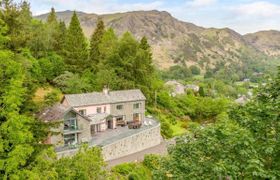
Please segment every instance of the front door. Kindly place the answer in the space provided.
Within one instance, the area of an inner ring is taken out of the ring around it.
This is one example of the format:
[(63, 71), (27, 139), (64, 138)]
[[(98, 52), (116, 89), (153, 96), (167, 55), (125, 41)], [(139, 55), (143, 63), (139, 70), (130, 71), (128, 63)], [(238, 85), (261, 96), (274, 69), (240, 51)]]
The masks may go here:
[(108, 120), (107, 123), (108, 129), (113, 129), (113, 120)]

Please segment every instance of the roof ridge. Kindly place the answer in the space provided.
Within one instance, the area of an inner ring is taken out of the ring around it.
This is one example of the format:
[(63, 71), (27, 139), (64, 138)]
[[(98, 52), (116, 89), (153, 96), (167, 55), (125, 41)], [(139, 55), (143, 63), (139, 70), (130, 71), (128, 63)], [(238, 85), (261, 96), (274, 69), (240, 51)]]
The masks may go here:
[[(100, 92), (94, 91), (92, 92), (83, 93), (71, 94), (64, 94), (64, 96), (77, 95), (94, 94), (95, 93), (99, 94), (97, 93), (103, 94), (103, 92)], [(119, 90), (109, 91), (110, 93), (115, 92), (131, 91), (139, 91), (143, 92), (139, 89), (129, 89), (127, 90)]]

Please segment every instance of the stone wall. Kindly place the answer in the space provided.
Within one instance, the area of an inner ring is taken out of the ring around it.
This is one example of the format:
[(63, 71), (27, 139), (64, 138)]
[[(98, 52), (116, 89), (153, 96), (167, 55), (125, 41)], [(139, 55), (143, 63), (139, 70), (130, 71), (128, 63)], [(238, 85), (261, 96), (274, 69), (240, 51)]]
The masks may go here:
[(159, 125), (152, 128), (145, 130), (133, 135), (119, 140), (108, 145), (102, 147), (102, 151), (105, 162), (106, 161), (115, 159), (131, 154), (147, 149), (160, 144), (161, 143), (160, 126), (161, 125)]
[[(162, 138), (160, 134), (160, 124), (158, 124), (158, 125), (145, 130), (141, 131), (140, 132), (124, 138), (102, 147), (102, 152), (104, 160), (107, 161), (115, 159), (135, 153), (152, 147), (156, 146), (160, 144)], [(64, 157), (67, 156), (72, 156), (79, 150), (77, 149), (71, 149), (73, 150), (69, 150), (58, 152), (57, 151), (58, 158)]]

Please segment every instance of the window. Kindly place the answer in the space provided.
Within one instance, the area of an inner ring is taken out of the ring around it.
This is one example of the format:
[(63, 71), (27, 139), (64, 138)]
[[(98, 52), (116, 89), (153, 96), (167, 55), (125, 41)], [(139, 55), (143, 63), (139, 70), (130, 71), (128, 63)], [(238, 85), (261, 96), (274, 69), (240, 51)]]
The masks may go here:
[(106, 113), (106, 106), (104, 106), (104, 113)]
[(76, 135), (74, 134), (67, 134), (69, 135), (64, 135), (64, 144), (67, 145), (72, 145), (77, 143), (76, 139)]
[(123, 105), (117, 105), (116, 108), (118, 110), (122, 110), (123, 109)]
[(101, 107), (97, 107), (96, 111), (98, 112), (96, 113), (101, 113), (102, 110)]
[(77, 123), (76, 119), (72, 118), (74, 119), (69, 119), (64, 121), (64, 130), (66, 131), (77, 130)]
[(134, 104), (133, 105), (134, 110), (135, 109), (139, 109), (141, 104), (140, 103), (136, 103)]
[(83, 109), (79, 110), (79, 113), (82, 115), (86, 115), (86, 109)]

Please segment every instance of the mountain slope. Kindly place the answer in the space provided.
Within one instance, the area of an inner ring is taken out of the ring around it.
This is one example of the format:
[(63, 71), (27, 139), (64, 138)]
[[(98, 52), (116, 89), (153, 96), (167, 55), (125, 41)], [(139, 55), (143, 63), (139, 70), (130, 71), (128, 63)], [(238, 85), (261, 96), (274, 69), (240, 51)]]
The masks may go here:
[(280, 56), (280, 31), (271, 30), (269, 31), (262, 31), (254, 33), (252, 33), (244, 35), (244, 37), (248, 43), (252, 44), (253, 46), (266, 54), (270, 56)]
[[(247, 61), (262, 61), (263, 55), (256, 47), (250, 44), (248, 40), (245, 40), (243, 36), (232, 30), (227, 28), (223, 29), (207, 28), (200, 27), (193, 24), (180, 21), (171, 16), (168, 12), (162, 11), (164, 12), (153, 10), (155, 11), (141, 11), (122, 13), (100, 15), (107, 27), (111, 27), (115, 29), (116, 33), (119, 35), (129, 30), (138, 39), (144, 36), (148, 38), (153, 48), (154, 62), (159, 68), (167, 68), (176, 64), (199, 65), (201, 69), (205, 69), (208, 67), (214, 67), (218, 64), (223, 64), (223, 66), (229, 66), (233, 64), (242, 66)], [(95, 14), (89, 14), (78, 12), (78, 15), (85, 34), (89, 37), (95, 27), (98, 16)], [(70, 20), (72, 13), (71, 11), (57, 12), (58, 18), (64, 21), (68, 24)], [(45, 14), (35, 17), (44, 21), (48, 14)]]

